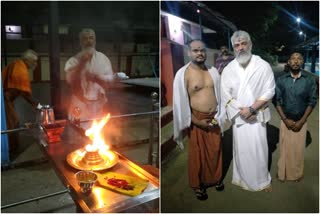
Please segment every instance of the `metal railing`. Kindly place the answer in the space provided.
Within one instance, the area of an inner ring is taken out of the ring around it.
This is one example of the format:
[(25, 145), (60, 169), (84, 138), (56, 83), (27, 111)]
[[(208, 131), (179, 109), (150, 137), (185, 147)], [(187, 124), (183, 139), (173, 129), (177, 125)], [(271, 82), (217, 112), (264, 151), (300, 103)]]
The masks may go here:
[(58, 191), (54, 193), (50, 193), (42, 196), (40, 196), (33, 198), (24, 200), (1, 206), (1, 210), (20, 205), (27, 203), (29, 203), (35, 201), (40, 200), (62, 194), (68, 193), (71, 191), (68, 189), (63, 189), (65, 190)]
[[(158, 141), (157, 147), (157, 151), (153, 153), (153, 145), (155, 141), (154, 136), (154, 128), (155, 118), (158, 118), (153, 115), (158, 115), (159, 117), (159, 102), (157, 102), (158, 95), (155, 91), (151, 94), (152, 104), (152, 111), (148, 112), (137, 113), (127, 114), (122, 115), (110, 116), (110, 118), (118, 118), (131, 117), (136, 116), (151, 115), (150, 120), (149, 146), (148, 156), (148, 160), (149, 164), (153, 165), (153, 157), (156, 157), (156, 166), (159, 167), (159, 143)], [(48, 194), (41, 196), (16, 202), (2, 206), (1, 205), (1, 209), (5, 209), (16, 206), (51, 197), (62, 194), (69, 193), (70, 191), (68, 188), (67, 189)], [(33, 128), (37, 128), (42, 127), (37, 123), (28, 123), (23, 127), (6, 130), (1, 130), (1, 134), (5, 134), (29, 130)], [(81, 120), (80, 123), (85, 122), (96, 120), (97, 119), (90, 119), (86, 120)], [(9, 166), (13, 164), (9, 164), (5, 167), (10, 168), (15, 168)], [(159, 135), (159, 126), (157, 126), (158, 130), (158, 137)], [(32, 159), (31, 161), (27, 162), (33, 163)], [(23, 164), (24, 167), (27, 164)]]

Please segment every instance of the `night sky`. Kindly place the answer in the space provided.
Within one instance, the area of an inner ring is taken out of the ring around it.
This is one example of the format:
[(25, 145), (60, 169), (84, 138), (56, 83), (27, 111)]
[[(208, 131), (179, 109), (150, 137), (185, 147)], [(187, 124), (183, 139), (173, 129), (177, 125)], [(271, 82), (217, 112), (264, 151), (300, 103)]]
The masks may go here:
[(245, 30), (252, 34), (259, 31), (263, 26), (262, 24), (264, 20), (272, 16), (276, 19), (269, 26), (267, 34), (267, 38), (271, 40), (271, 45), (278, 46), (284, 45), (285, 47), (282, 52), (285, 53), (300, 43), (304, 41), (304, 37), (298, 35), (298, 25), (294, 17), (300, 16), (302, 20), (300, 27), (302, 31), (306, 33), (307, 37), (306, 38), (307, 40), (315, 36), (319, 35), (319, 1), (289, 1), (251, 2), (209, 2), (203, 1), (203, 3), (213, 10), (219, 12), (229, 20), (233, 22), (239, 29)]

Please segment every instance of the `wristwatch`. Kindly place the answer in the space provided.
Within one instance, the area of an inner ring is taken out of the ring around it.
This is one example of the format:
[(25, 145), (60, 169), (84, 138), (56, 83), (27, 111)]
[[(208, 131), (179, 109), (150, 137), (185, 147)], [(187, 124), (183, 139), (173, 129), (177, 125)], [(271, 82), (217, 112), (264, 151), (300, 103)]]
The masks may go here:
[(255, 113), (256, 115), (256, 111), (250, 106), (249, 108), (249, 112), (254, 115)]

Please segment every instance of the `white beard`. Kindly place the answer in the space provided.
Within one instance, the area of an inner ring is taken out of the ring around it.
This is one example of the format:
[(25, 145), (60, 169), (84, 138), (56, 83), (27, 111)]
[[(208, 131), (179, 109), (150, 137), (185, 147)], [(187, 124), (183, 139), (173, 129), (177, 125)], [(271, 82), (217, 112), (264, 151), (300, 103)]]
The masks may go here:
[(244, 51), (241, 52), (237, 54), (236, 55), (236, 59), (239, 63), (240, 64), (242, 65), (247, 63), (251, 58), (252, 54), (251, 51), (246, 52)]
[(81, 49), (88, 53), (91, 54), (93, 54), (95, 50), (95, 46), (91, 46), (89, 47), (85, 47)]

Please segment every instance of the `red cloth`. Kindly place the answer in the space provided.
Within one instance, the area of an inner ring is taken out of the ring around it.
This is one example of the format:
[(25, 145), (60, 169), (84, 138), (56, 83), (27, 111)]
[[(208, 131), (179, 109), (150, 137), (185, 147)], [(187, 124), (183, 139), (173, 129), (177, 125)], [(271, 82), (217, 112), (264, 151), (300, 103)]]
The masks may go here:
[[(17, 59), (5, 67), (2, 71), (2, 82), (4, 91), (5, 107), (6, 115), (7, 129), (13, 129), (19, 127), (19, 119), (18, 115), (15, 110), (14, 105), (14, 101), (17, 97), (21, 96), (27, 101), (34, 107), (38, 104), (31, 96), (31, 87), (28, 69), (24, 61), (20, 59)], [(19, 133), (14, 132), (8, 134), (9, 140), (9, 146), (10, 152), (17, 150), (19, 137)]]
[(2, 78), (4, 90), (9, 89), (17, 89), (28, 93), (31, 94), (31, 88), (29, 74), (28, 69), (25, 63), (20, 59), (18, 59), (11, 63), (2, 70)]
[[(188, 164), (189, 184), (191, 188), (200, 188), (200, 184), (206, 185), (210, 186), (216, 184), (221, 179), (222, 173), (222, 146), (221, 141), (220, 130), (219, 126), (215, 126), (214, 128), (209, 131), (205, 131), (199, 128), (194, 125), (192, 125), (190, 129), (189, 140), (189, 155)], [(208, 118), (209, 119), (214, 119), (214, 114), (211, 115), (193, 110), (192, 113), (199, 120)]]

